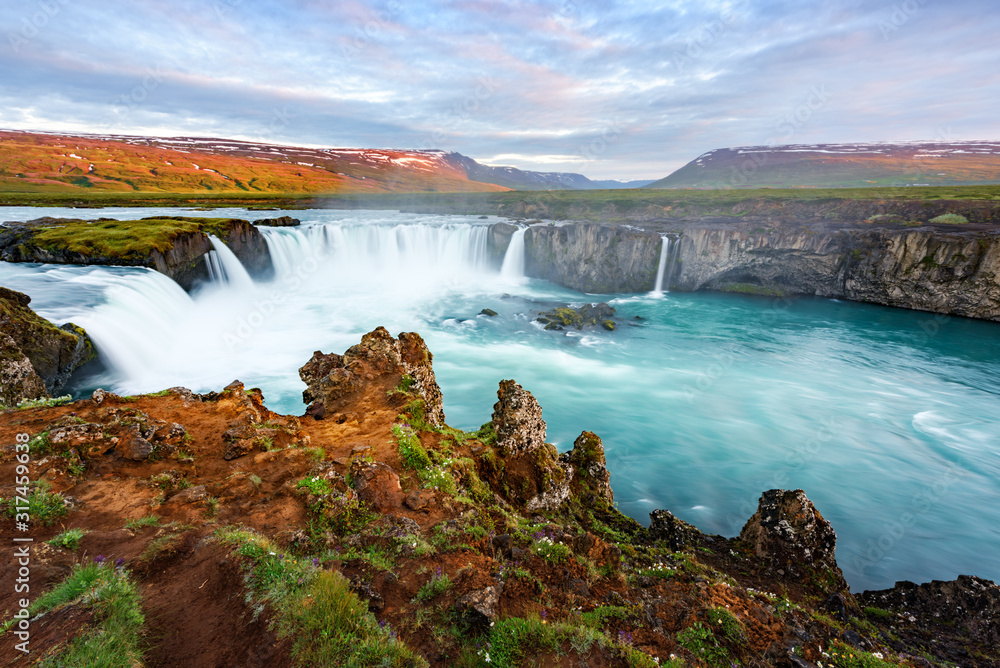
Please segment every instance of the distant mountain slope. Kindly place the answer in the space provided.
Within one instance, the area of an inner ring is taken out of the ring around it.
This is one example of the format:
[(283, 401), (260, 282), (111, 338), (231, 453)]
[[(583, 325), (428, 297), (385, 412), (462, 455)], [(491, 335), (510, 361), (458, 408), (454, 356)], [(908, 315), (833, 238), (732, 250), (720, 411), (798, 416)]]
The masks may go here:
[(344, 148), (308, 148), (223, 139), (183, 137), (170, 138), (0, 131), (0, 192), (61, 191), (84, 188), (111, 191), (177, 192), (326, 193), (430, 192), (461, 192), (517, 190), (548, 190), (638, 187), (632, 184), (613, 181), (594, 182), (579, 174), (524, 171), (513, 167), (490, 167), (456, 152)]
[(484, 165), (466, 156), (456, 153), (447, 153), (444, 160), (464, 169), (468, 178), (475, 181), (495, 184), (518, 190), (581, 190), (604, 189), (635, 188), (650, 184), (651, 180), (626, 182), (611, 180), (594, 181), (580, 174), (574, 173), (529, 171), (507, 166), (490, 166)]
[(1000, 183), (1000, 142), (978, 141), (974, 142), (925, 142), (813, 145), (757, 146), (717, 149), (704, 154), (667, 177), (648, 186), (652, 188), (748, 188), (771, 187), (849, 187), (927, 185), (975, 185)]
[(314, 149), (219, 139), (76, 135), (16, 132), (0, 132), (0, 191), (52, 191), (84, 188), (110, 191), (195, 192), (320, 193), (502, 191), (505, 187), (470, 180), (463, 169), (446, 158), (444, 152), (361, 149)]

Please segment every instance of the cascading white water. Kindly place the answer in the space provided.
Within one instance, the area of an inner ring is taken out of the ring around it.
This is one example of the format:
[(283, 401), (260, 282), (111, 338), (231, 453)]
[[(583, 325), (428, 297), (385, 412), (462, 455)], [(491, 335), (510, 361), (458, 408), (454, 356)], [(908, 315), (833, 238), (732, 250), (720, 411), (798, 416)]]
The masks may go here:
[(672, 240), (668, 236), (663, 236), (662, 240), (655, 286), (653, 292), (654, 295), (662, 295), (663, 291), (664, 276), (667, 268)]
[[(317, 245), (312, 237), (296, 229), (264, 227), (259, 227), (267, 245), (274, 269), (276, 278), (283, 279), (293, 275), (297, 266), (307, 257), (314, 255), (317, 249), (325, 249), (326, 245), (325, 240)], [(317, 226), (322, 230), (327, 226)]]
[(215, 281), (225, 283), (237, 289), (247, 289), (253, 286), (253, 280), (234, 253), (219, 239), (213, 235), (208, 235), (215, 254), (215, 262), (210, 258), (210, 267), (218, 272)]
[(501, 269), (501, 276), (510, 279), (517, 279), (524, 278), (525, 264), (525, 245), (524, 238), (528, 228), (522, 227), (515, 231), (511, 239), (508, 247), (505, 253)]
[[(381, 224), (353, 223), (308, 224), (293, 228), (260, 228), (275, 267), (274, 280), (255, 282), (223, 242), (211, 236), (214, 250), (206, 260), (214, 279), (189, 296), (169, 278), (151, 271), (137, 279), (115, 278), (107, 288), (104, 301), (76, 320), (91, 333), (118, 382), (115, 390), (133, 393), (181, 384), (198, 388), (223, 387), (237, 375), (279, 378), (301, 365), (317, 347), (337, 349), (349, 346), (358, 335), (379, 325), (418, 330), (429, 305), (451, 294), (488, 293), (497, 282), (497, 271), (490, 267), (487, 245), (489, 226), (474, 224)], [(297, 383), (293, 376), (286, 383), (294, 396)]]
[(224, 273), (219, 262), (218, 254), (214, 250), (209, 252), (204, 255), (210, 282), (221, 285), (226, 283)]

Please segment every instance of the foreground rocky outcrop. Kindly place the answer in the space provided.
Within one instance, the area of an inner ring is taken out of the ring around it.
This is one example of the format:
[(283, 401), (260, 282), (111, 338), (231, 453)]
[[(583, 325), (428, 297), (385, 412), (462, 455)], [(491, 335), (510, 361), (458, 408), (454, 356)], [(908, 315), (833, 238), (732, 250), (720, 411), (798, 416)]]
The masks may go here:
[[(215, 235), (236, 255), (251, 275), (266, 277), (274, 270), (264, 236), (247, 220), (161, 216), (133, 221), (121, 221), (103, 218), (91, 221), (45, 217), (25, 222), (9, 222), (0, 227), (0, 260), (11, 262), (32, 262), (62, 264), (131, 266), (149, 267), (172, 278), (185, 289), (190, 290), (197, 282), (209, 279), (206, 255), (213, 250), (209, 235)], [(293, 218), (276, 219), (281, 224), (292, 224)], [(52, 231), (58, 229), (66, 231), (52, 239)]]
[[(836, 533), (801, 490), (768, 490), (738, 538), (707, 535), (665, 510), (653, 511), (648, 529), (617, 512), (601, 437), (585, 430), (565, 454), (547, 443), (542, 409), (528, 390), (512, 380), (501, 381), (491, 420), (473, 433), (446, 426), (428, 349), (417, 334), (392, 335), (379, 327), (342, 355), (317, 353), (301, 370), (311, 411), (303, 419), (269, 412), (261, 392), (236, 381), (219, 391), (199, 394), (180, 388), (128, 398), (99, 390), (90, 398), (60, 405), (0, 413), (0, 444), (14, 444), (16, 434), (28, 432), (34, 502), (29, 532), (18, 534), (10, 512), (0, 515), (0, 531), (31, 537), (32, 600), (78, 572), (80, 563), (135, 586), (138, 665), (262, 665), (531, 666), (744, 666), (868, 668), (998, 665), (998, 587), (977, 577), (924, 585), (900, 583), (892, 590), (851, 595), (836, 565)], [(49, 609), (30, 611), (32, 660), (59, 664), (69, 644), (119, 639), (120, 627), (106, 621), (101, 596), (85, 594)], [(16, 449), (0, 448), (0, 497), (9, 498), (15, 491)], [(20, 607), (13, 587), (0, 588), (0, 609), (8, 620)], [(16, 559), (0, 563), (0, 579), (13, 582), (19, 573)], [(0, 652), (14, 657), (15, 634), (0, 636)]]
[(0, 405), (16, 405), (22, 401), (46, 398), (59, 392), (76, 369), (96, 356), (95, 348), (84, 330), (71, 323), (58, 327), (34, 313), (29, 306), (31, 297), (0, 286)]
[(353, 346), (343, 355), (315, 352), (311, 360), (298, 371), (307, 388), (303, 393), (303, 401), (308, 404), (307, 414), (319, 419), (339, 412), (362, 392), (375, 385), (384, 386), (388, 390), (404, 383), (406, 390), (418, 394), (423, 404), (421, 409), (424, 418), (432, 425), (444, 424), (443, 401), (441, 391), (436, 381), (432, 365), (433, 356), (417, 333), (402, 333), (396, 340), (384, 328), (380, 327), (363, 336), (360, 344)]

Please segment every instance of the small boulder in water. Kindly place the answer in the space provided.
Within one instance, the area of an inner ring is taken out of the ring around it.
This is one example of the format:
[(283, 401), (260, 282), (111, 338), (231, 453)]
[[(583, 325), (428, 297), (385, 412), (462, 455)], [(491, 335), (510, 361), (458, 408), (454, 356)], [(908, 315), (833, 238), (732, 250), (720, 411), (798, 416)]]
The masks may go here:
[(498, 313), (497, 312), (493, 310), (488, 308), (485, 308), (481, 310), (480, 315), (485, 315), (490, 317), (494, 317), (498, 315)]
[(597, 304), (587, 304), (578, 308), (566, 307), (558, 307), (548, 311), (540, 313), (536, 321), (545, 325), (545, 330), (561, 330), (567, 327), (573, 327), (577, 329), (600, 326), (607, 330), (612, 331), (617, 327), (613, 319), (615, 309), (605, 302)]

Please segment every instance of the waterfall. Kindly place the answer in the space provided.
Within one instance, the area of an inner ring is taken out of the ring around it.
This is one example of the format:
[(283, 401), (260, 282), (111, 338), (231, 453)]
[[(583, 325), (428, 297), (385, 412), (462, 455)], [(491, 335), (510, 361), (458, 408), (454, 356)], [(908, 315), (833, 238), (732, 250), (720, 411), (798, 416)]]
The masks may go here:
[[(317, 252), (325, 249), (328, 245), (324, 239), (318, 243), (315, 237), (300, 232), (293, 228), (282, 228), (260, 227), (259, 229), (267, 245), (277, 279), (281, 280), (292, 276), (304, 261), (315, 256)], [(320, 230), (325, 230), (326, 226), (317, 226)]]
[(528, 232), (528, 227), (520, 227), (510, 239), (510, 243), (507, 247), (507, 251), (503, 257), (503, 264), (500, 268), (500, 275), (506, 278), (524, 278), (524, 235)]
[(664, 276), (667, 268), (671, 244), (671, 239), (664, 235), (662, 238), (656, 281), (652, 295), (661, 295), (663, 291)]
[(674, 240), (667, 236), (661, 236), (662, 240), (658, 264), (657, 275), (654, 289), (650, 294), (653, 296), (662, 296), (663, 293), (669, 292), (670, 282), (674, 272), (674, 268), (676, 264), (679, 245), (679, 239)]
[(204, 258), (206, 263), (210, 282), (217, 284), (225, 284), (225, 277), (219, 261), (218, 254), (213, 250), (205, 254)]
[(500, 273), (502, 277), (514, 279), (524, 278), (525, 262), (525, 248), (524, 237), (528, 229), (527, 227), (522, 227), (515, 231), (511, 239), (508, 247), (505, 253)]
[(169, 357), (168, 351), (179, 343), (178, 330), (184, 331), (184, 323), (189, 322), (195, 302), (178, 284), (168, 277), (153, 270), (135, 270), (136, 273), (102, 276), (105, 287), (103, 302), (91, 311), (76, 316), (75, 321), (86, 330), (99, 349), (101, 357), (108, 366), (121, 372), (124, 377), (143, 387), (142, 381), (148, 377), (150, 369)]
[[(213, 280), (218, 283), (224, 283), (238, 289), (247, 289), (252, 288), (254, 282), (238, 258), (222, 241), (213, 235), (208, 235), (214, 250), (209, 255), (210, 276), (214, 270)], [(214, 253), (215, 257), (210, 256)]]
[(342, 273), (351, 274), (377, 272), (388, 278), (412, 282), (414, 276), (459, 276), (489, 272), (488, 234), (490, 228), (485, 225), (455, 224), (436, 225), (410, 224), (335, 223), (303, 225), (296, 228), (261, 228), (279, 278), (295, 273), (306, 263), (315, 261), (321, 257)]
[(674, 276), (674, 271), (680, 248), (680, 238), (671, 241), (668, 256), (669, 254), (665, 276), (664, 274), (665, 284), (663, 287), (665, 292), (669, 292), (671, 281)]

